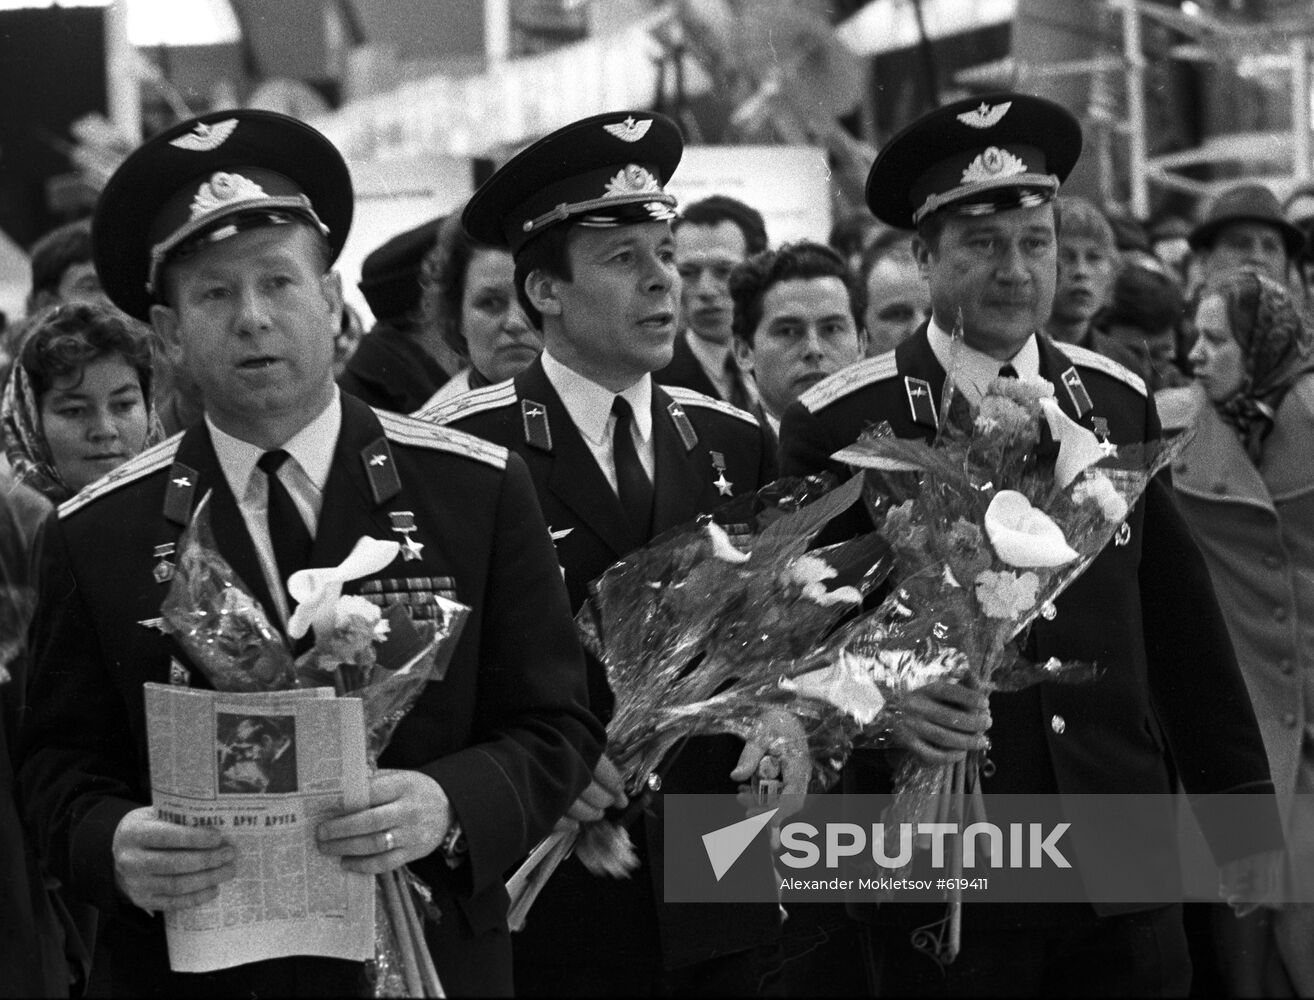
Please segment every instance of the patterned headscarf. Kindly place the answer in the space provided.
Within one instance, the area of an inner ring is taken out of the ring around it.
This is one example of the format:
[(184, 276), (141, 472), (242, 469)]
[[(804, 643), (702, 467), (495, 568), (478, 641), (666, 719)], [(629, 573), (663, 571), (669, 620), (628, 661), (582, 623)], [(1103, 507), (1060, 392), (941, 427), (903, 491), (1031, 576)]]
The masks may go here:
[[(43, 430), (39, 404), (28, 373), (20, 361), (15, 360), (0, 399), (0, 433), (14, 479), (42, 494), (53, 503), (58, 504), (75, 494), (59, 473)], [(143, 448), (149, 447), (164, 439), (166, 435), (152, 404), (149, 380), (143, 380), (143, 395), (147, 412), (147, 432)], [(39, 330), (44, 324), (34, 323), (21, 339), (20, 344)], [(18, 354), (22, 356), (21, 345)]]
[(1271, 431), (1277, 411), (1288, 390), (1300, 376), (1314, 371), (1314, 337), (1304, 324), (1298, 308), (1288, 290), (1280, 284), (1249, 269), (1229, 272), (1209, 281), (1200, 293), (1199, 302), (1216, 295), (1223, 300), (1232, 334), (1241, 348), (1243, 372), (1241, 384), (1229, 398), (1213, 404), (1223, 420), (1235, 427), (1250, 457), (1257, 465), (1262, 457), (1264, 440)]

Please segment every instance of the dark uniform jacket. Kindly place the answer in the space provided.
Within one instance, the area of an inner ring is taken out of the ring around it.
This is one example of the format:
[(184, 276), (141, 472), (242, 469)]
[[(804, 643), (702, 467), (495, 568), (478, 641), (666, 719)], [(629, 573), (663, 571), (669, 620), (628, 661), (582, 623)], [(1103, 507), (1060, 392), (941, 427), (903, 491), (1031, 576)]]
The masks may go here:
[[(661, 818), (650, 812), (638, 845), (647, 870), (626, 881), (590, 875), (573, 859), (564, 864), (534, 905), (524, 931), (516, 936), (516, 959), (551, 965), (584, 962), (614, 965), (660, 961), (668, 969), (757, 944), (777, 931), (772, 907), (746, 908), (748, 915), (722, 907), (658, 905), (661, 893)], [(468, 393), (420, 416), (475, 434), (517, 452), (527, 463), (551, 530), (573, 608), (578, 609), (586, 597), (586, 585), (634, 547), (620, 502), (543, 370), (541, 358), (515, 379)], [(755, 490), (775, 477), (775, 454), (751, 415), (698, 393), (654, 385), (652, 396), (655, 459), (653, 536), (724, 504), (731, 495)], [(664, 780), (665, 790), (684, 792), (735, 792), (728, 776), (737, 760), (740, 743), (726, 736), (690, 741)], [(612, 699), (601, 664), (590, 657), (589, 702), (602, 720), (610, 719)]]
[[(585, 706), (584, 669), (564, 589), (524, 463), (504, 450), (458, 432), (373, 410), (344, 395), (341, 430), (326, 487), (310, 565), (337, 565), (361, 536), (395, 538), (390, 512), (411, 511), (422, 553), (417, 561), (395, 561), (370, 580), (348, 583), (346, 591), (402, 598), (420, 588), (453, 597), (472, 609), (444, 680), (430, 685), (397, 730), (380, 766), (421, 770), (441, 784), (467, 837), (469, 855), (455, 871), (437, 854), (413, 863), (414, 872), (432, 886), (443, 919), (429, 928), (431, 948), (443, 984), (454, 994), (504, 992), (510, 988), (504, 871), (545, 834), (586, 785), (601, 748), (602, 731)], [(275, 995), (303, 992), (352, 993), (359, 966), (320, 959), (280, 959), (198, 977), (169, 974), (161, 919), (148, 920), (116, 892), (110, 847), (115, 827), (126, 813), (150, 800), (142, 684), (170, 681), (170, 656), (185, 659), (174, 642), (152, 626), (168, 588), (153, 577), (156, 545), (177, 541), (188, 513), (210, 490), (213, 531), (221, 552), (262, 604), (272, 610), (256, 554), (203, 424), (148, 451), (64, 506), (52, 536), (35, 642), (36, 665), (21, 777), (27, 817), (57, 875), (117, 918), (116, 985), (125, 993)], [(205, 685), (198, 670), (190, 682)]]
[[(1131, 794), (1172, 792), (1175, 773), (1193, 798), (1236, 792), (1255, 793), (1253, 824), (1241, 840), (1207, 821), (1208, 807), (1197, 798), (1197, 811), (1219, 862), (1281, 845), (1263, 746), (1204, 562), (1174, 504), (1170, 487), (1160, 478), (1153, 483), (1128, 516), (1125, 527), (1082, 576), (1058, 598), (1054, 620), (1036, 619), (1026, 653), (1038, 663), (1050, 657), (1095, 663), (1105, 671), (1095, 683), (1079, 685), (1046, 683), (1015, 694), (994, 694), (991, 700), (994, 776), (982, 781), (986, 793)], [(853, 442), (867, 426), (888, 420), (897, 436), (931, 438), (945, 376), (923, 329), (893, 351), (850, 367), (812, 388), (785, 414), (781, 432), (782, 466), (787, 475), (836, 468), (829, 455)], [(1108, 358), (1040, 336), (1040, 374), (1052, 383), (1063, 412), (1092, 430), (1094, 418), (1103, 418), (1115, 445), (1157, 439), (1159, 420), (1139, 378)], [(1083, 824), (1074, 823), (1071, 833), (1080, 871), (1082, 856), (1140, 858), (1146, 866), (1176, 865), (1172, 815), (1160, 823), (1103, 825), (1100, 844), (1083, 838)], [(858, 790), (877, 791), (877, 770), (856, 765), (847, 776)], [(1150, 904), (1094, 904), (1097, 912), (1144, 908)]]
[(422, 406), (450, 377), (412, 334), (380, 321), (361, 340), (337, 382), (343, 390), (374, 407), (398, 413), (410, 413)]
[(654, 373), (652, 377), (655, 382), (663, 386), (689, 389), (715, 399), (722, 398), (719, 391), (690, 347), (687, 338), (694, 335), (687, 331), (683, 331), (674, 338), (674, 350), (671, 362), (665, 367)]

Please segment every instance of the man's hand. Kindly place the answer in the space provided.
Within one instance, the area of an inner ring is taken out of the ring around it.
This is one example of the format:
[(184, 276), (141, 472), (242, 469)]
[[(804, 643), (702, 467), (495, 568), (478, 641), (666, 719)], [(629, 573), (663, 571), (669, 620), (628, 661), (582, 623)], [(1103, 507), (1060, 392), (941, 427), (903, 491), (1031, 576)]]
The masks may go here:
[(326, 855), (341, 857), (344, 870), (368, 874), (380, 874), (429, 855), (440, 845), (453, 819), (448, 796), (435, 780), (422, 772), (407, 770), (380, 770), (370, 776), (370, 804), (367, 808), (322, 822), (316, 832), (319, 850)]
[(595, 768), (592, 782), (569, 808), (563, 820), (558, 823), (559, 829), (564, 823), (572, 829), (582, 823), (592, 822), (602, 819), (608, 807), (624, 808), (630, 802), (625, 792), (623, 777), (604, 753)]
[(730, 774), (731, 780), (751, 782), (763, 764), (764, 758), (771, 757), (771, 770), (779, 769), (778, 775), (768, 780), (780, 780), (778, 798), (768, 802), (758, 802), (751, 799), (751, 785), (740, 786), (740, 798), (746, 806), (748, 815), (756, 815), (770, 808), (780, 808), (774, 821), (778, 823), (787, 816), (797, 812), (803, 807), (811, 773), (811, 760), (805, 731), (797, 717), (786, 710), (773, 707), (765, 710), (755, 722), (735, 767)]
[(220, 885), (236, 875), (235, 852), (216, 829), (205, 827), (187, 827), (160, 820), (148, 806), (127, 813), (116, 828), (112, 841), (116, 882), (121, 892), (136, 905), (149, 912), (182, 910), (207, 904), (218, 896)]
[(1220, 894), (1232, 908), (1238, 917), (1244, 917), (1265, 906), (1276, 907), (1280, 906), (1281, 887), (1285, 852), (1276, 850), (1239, 858), (1220, 867)]
[(891, 737), (895, 744), (911, 751), (927, 764), (945, 764), (963, 759), (968, 751), (989, 749), (990, 743), (985, 734), (992, 724), (986, 693), (964, 687), (954, 681), (941, 680), (930, 683), (902, 699), (895, 721), (891, 728)]

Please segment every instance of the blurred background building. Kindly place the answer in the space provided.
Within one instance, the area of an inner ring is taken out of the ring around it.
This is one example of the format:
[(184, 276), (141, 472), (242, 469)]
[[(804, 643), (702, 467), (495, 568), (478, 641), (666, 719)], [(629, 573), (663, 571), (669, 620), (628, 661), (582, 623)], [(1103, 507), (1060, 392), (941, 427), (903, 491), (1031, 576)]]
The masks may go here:
[[(824, 206), (780, 225), (819, 226), (835, 212), (857, 205), (867, 167), (881, 142), (913, 117), (943, 100), (1007, 86), (1053, 96), (1083, 117), (1088, 147), (1070, 184), (1107, 207), (1144, 218), (1167, 211), (1188, 213), (1215, 184), (1244, 175), (1268, 178), (1280, 193), (1311, 173), (1310, 45), (1314, 37), (1314, 6), (1305, 0), (865, 0), (113, 0), (0, 0), (0, 251), (0, 308), (6, 308), (5, 261), (56, 223), (91, 212), (97, 190), (119, 159), (141, 138), (191, 113), (237, 105), (273, 108), (310, 120), (337, 141), (352, 166), (364, 208), (345, 261), (422, 216), (452, 208), (508, 153), (573, 118), (621, 106), (657, 108), (678, 118), (695, 149), (746, 150), (785, 144), (814, 154), (791, 162), (811, 197), (821, 177)], [(722, 178), (772, 170), (772, 161), (694, 152), (688, 182), (700, 190)], [(767, 198), (791, 177), (758, 177)]]

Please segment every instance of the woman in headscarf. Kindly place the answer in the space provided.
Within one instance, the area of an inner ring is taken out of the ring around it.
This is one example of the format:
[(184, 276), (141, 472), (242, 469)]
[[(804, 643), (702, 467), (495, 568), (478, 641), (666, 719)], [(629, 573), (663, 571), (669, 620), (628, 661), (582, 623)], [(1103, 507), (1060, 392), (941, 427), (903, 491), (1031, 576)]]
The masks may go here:
[(462, 360), (465, 367), (438, 390), (425, 406), (445, 401), (464, 392), (513, 378), (530, 365), (542, 350), (542, 335), (527, 318), (517, 299), (512, 256), (507, 250), (475, 243), (460, 225), (460, 212), (455, 212), (442, 222), (436, 244), (423, 260), (421, 278), (425, 324), (433, 327)]
[(108, 304), (72, 303), (50, 308), (31, 319), (21, 338), (17, 359), (6, 383), (0, 408), (5, 450), (15, 479), (40, 492), (53, 503), (60, 503), (164, 437), (150, 403), (154, 334)]
[(1314, 463), (1309, 459), (1314, 438), (1314, 340), (1287, 288), (1248, 269), (1212, 277), (1201, 290), (1194, 317), (1199, 337), (1190, 355), (1201, 397), (1194, 421), (1195, 435), (1173, 468), (1179, 503), (1206, 557), (1263, 735), (1286, 829), (1288, 858), (1283, 900), (1293, 902), (1240, 919), (1220, 911), (1216, 924), (1224, 973), (1240, 995), (1314, 995), (1314, 906), (1299, 901), (1314, 901), (1314, 628)]

